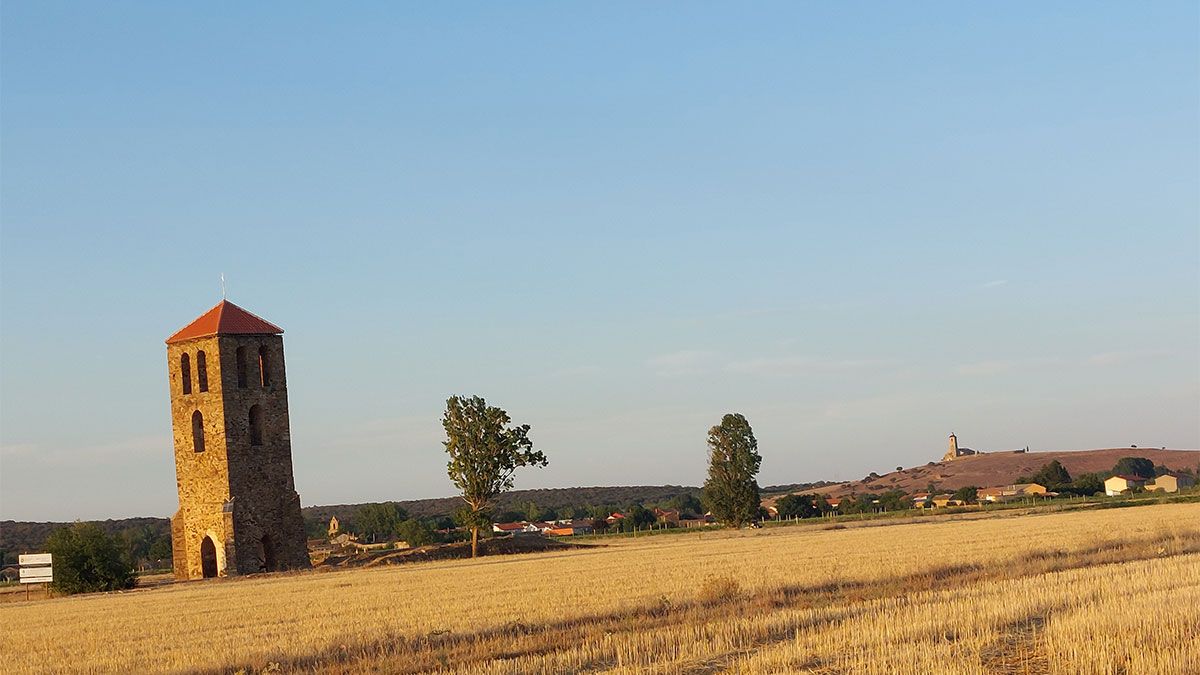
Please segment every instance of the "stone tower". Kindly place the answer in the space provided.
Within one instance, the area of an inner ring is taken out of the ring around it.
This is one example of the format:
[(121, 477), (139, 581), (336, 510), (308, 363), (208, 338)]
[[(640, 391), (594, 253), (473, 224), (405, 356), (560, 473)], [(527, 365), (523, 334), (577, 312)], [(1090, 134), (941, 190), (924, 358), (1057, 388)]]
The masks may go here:
[(224, 300), (166, 340), (179, 508), (172, 520), (173, 567), (176, 579), (191, 579), (310, 567), (305, 530), (293, 477), (282, 329)]
[(959, 447), (957, 441), (955, 434), (951, 433), (948, 440), (948, 448), (947, 453), (943, 456), (942, 461), (948, 461), (963, 457), (981, 454), (969, 448)]

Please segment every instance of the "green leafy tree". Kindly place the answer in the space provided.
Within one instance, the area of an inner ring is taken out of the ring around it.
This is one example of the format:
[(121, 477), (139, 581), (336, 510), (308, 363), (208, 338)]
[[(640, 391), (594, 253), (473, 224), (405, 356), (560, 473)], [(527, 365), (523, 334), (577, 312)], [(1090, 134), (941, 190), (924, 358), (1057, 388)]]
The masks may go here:
[(852, 495), (842, 499), (839, 505), (839, 511), (845, 514), (872, 513), (876, 511), (879, 507), (875, 502), (877, 498), (874, 494), (867, 493), (862, 495)]
[(173, 556), (173, 548), (170, 536), (164, 536), (157, 539), (150, 548), (148, 554), (150, 561), (157, 566), (163, 563), (170, 567)]
[(681, 515), (699, 515), (703, 514), (705, 510), (700, 499), (690, 493), (686, 493), (672, 498), (668, 502), (668, 508), (672, 508), (678, 510)]
[(328, 520), (320, 518), (304, 518), (306, 537), (309, 539), (325, 539), (328, 535), (328, 528), (329, 524)]
[(507, 510), (494, 515), (494, 522), (499, 523), (505, 523), (518, 522), (527, 519), (527, 515), (523, 512)]
[(433, 543), (435, 539), (434, 531), (428, 524), (421, 520), (417, 519), (408, 519), (400, 523), (397, 529), (397, 533), (398, 537), (412, 547), (424, 546)]
[(355, 511), (350, 527), (355, 534), (361, 538), (368, 539), (373, 542), (390, 540), (396, 536), (399, 525), (408, 517), (406, 511), (393, 501), (375, 504), (367, 504), (360, 507)]
[(1052, 460), (1040, 468), (1038, 472), (1034, 474), (1028, 482), (1036, 483), (1044, 486), (1053, 489), (1068, 485), (1072, 482), (1072, 478), (1068, 472), (1058, 460)]
[(157, 533), (152, 528), (145, 526), (135, 526), (121, 530), (116, 536), (120, 543), (131, 566), (137, 568), (147, 562), (149, 550), (157, 537)]
[(953, 492), (953, 499), (961, 501), (968, 504), (973, 504), (977, 502), (979, 488), (976, 486), (965, 486)]
[[(490, 533), (493, 520), (490, 512), (485, 510), (477, 511), (473, 510), (468, 506), (465, 505), (454, 511), (453, 515), (453, 519), (457, 525), (470, 531), (475, 542), (477, 542), (479, 531)], [(477, 544), (473, 543), (473, 549)]]
[(703, 492), (704, 500), (716, 519), (728, 527), (737, 528), (755, 521), (758, 517), (760, 506), (759, 487), (755, 479), (761, 464), (761, 457), (757, 450), (757, 443), (750, 425), (742, 414), (726, 414), (720, 424), (711, 428), (708, 434), (709, 458), (709, 469)]
[(1090, 496), (1104, 492), (1104, 474), (1098, 473), (1085, 473), (1076, 477), (1069, 487), (1069, 491), (1077, 495), (1086, 496)]
[(1113, 474), (1138, 476), (1149, 479), (1155, 477), (1153, 462), (1147, 458), (1137, 457), (1125, 457), (1118, 460), (1113, 469)]
[(525, 466), (547, 466), (547, 459), (542, 452), (534, 450), (532, 442), (528, 437), (529, 425), (510, 426), (511, 420), (507, 412), (497, 407), (489, 406), (483, 398), (477, 396), (467, 397), (453, 396), (448, 399), (443, 424), (447, 437), (444, 447), (450, 458), (447, 466), (449, 478), (461, 492), (461, 496), (471, 514), (466, 524), (471, 530), (472, 558), (478, 555), (478, 535), (481, 525), (490, 521), (486, 514), (493, 501), (501, 494), (512, 489), (515, 469)]
[(912, 507), (912, 501), (908, 494), (902, 490), (898, 489), (893, 489), (880, 494), (878, 506), (886, 511), (891, 511), (906, 510)]
[(821, 511), (816, 504), (813, 495), (798, 495), (790, 494), (778, 499), (775, 505), (778, 511), (779, 516), (783, 518), (809, 518), (819, 516)]
[(542, 509), (533, 501), (530, 501), (525, 504), (523, 511), (524, 510), (525, 519), (532, 521), (537, 521), (541, 520), (545, 517)]
[(626, 511), (627, 517), (625, 520), (629, 521), (630, 526), (636, 528), (640, 528), (657, 523), (657, 518), (652, 510), (646, 508), (640, 504), (634, 504)]
[(108, 591), (132, 588), (137, 583), (133, 568), (117, 538), (110, 537), (95, 523), (77, 522), (72, 525), (55, 530), (47, 539), (46, 548), (53, 556), (54, 580), (50, 586), (57, 591), (69, 594), (100, 591)]

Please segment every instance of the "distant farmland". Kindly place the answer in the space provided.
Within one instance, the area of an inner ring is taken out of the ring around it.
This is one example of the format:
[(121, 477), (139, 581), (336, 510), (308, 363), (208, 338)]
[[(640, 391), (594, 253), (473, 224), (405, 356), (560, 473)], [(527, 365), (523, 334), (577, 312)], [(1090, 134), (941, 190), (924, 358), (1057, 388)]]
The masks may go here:
[(897, 672), (1035, 673), (1198, 672), (1200, 663), (1200, 503), (1171, 504), (975, 520), (934, 519), (908, 524), (860, 527), (822, 523), (740, 532), (708, 532), (614, 540), (609, 545), (549, 553), (331, 572), (313, 572), (195, 582), (133, 592), (11, 604), (0, 608), (7, 672), (292, 671), (337, 673), (455, 671), (475, 673), (576, 672), (749, 672), (876, 673)]

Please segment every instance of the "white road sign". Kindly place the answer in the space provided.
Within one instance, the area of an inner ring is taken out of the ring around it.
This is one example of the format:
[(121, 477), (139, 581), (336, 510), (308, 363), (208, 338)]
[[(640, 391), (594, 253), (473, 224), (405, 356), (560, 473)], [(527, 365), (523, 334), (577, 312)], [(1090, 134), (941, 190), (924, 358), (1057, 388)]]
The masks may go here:
[(23, 567), (27, 566), (52, 565), (52, 554), (48, 553), (40, 553), (38, 554), (23, 554), (19, 556), (19, 565)]
[(52, 571), (52, 567), (39, 567), (35, 568), (20, 568), (20, 581), (23, 583), (43, 583), (52, 581), (53, 577)]
[(24, 554), (19, 556), (20, 571), (19, 569), (20, 583), (24, 584), (31, 583), (48, 583), (53, 582), (52, 554), (44, 553), (40, 554)]

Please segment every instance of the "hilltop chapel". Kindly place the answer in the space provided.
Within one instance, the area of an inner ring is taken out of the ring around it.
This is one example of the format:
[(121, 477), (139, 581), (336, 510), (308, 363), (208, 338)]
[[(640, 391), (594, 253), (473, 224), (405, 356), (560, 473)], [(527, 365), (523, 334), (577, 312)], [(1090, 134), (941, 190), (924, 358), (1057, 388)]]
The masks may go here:
[(224, 300), (166, 339), (179, 509), (171, 521), (174, 575), (179, 580), (238, 575), (310, 567), (299, 496), (294, 487), (282, 329), (228, 301)]

